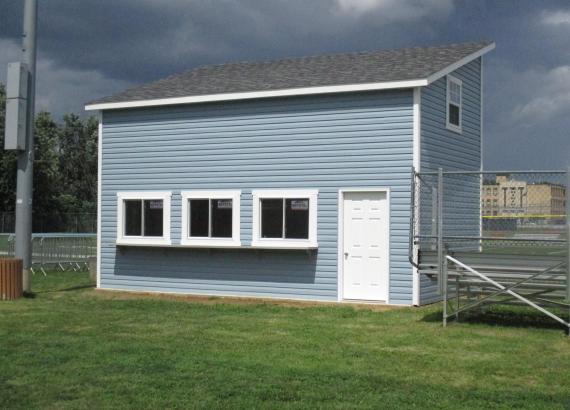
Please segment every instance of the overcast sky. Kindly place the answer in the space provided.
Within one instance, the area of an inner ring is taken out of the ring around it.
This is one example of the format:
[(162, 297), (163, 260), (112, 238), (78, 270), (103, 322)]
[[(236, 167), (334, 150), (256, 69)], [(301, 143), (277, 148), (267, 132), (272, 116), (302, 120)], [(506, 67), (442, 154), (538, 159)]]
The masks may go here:
[[(497, 48), (485, 57), (484, 123), (484, 160), (486, 169), (548, 169), (566, 167), (570, 162), (570, 1), (527, 0), (498, 1), (408, 0), (80, 0), (39, 0), (38, 77), (37, 109), (50, 111), (58, 119), (65, 112), (83, 113), (83, 103), (136, 85), (204, 64), (415, 46), (433, 45), (488, 39), (497, 42)], [(20, 46), (23, 0), (0, 0), (0, 81), (5, 82), (6, 63), (20, 60)]]

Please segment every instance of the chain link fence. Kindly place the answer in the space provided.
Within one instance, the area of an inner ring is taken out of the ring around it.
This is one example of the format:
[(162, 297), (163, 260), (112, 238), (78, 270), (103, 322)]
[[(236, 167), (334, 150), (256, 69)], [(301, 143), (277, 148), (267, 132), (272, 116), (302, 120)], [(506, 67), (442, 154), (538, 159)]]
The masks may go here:
[(445, 248), (451, 251), (477, 249), (487, 252), (503, 253), (532, 252), (538, 254), (552, 254), (558, 252), (566, 252), (564, 244), (567, 239), (567, 231), (565, 227), (567, 215), (568, 177), (566, 171), (552, 171), (468, 172), (450, 171), (415, 173), (413, 180), (414, 203), (411, 221), (413, 244), (423, 250), (435, 250), (440, 228)]
[(411, 221), (410, 261), (418, 261), (418, 269), (425, 277), (426, 300), (433, 301), (443, 299), (443, 324), (468, 312), (495, 304), (510, 305), (514, 304), (534, 308), (569, 329), (570, 287), (568, 240), (570, 228), (567, 224), (569, 204), (569, 173), (565, 171), (468, 172), (440, 170), (436, 172), (414, 173), (412, 190), (414, 199)]
[[(47, 212), (45, 213), (34, 213), (32, 218), (33, 230), (34, 233), (95, 233), (97, 225), (96, 213), (63, 213), (55, 212), (51, 213)], [(15, 232), (15, 212), (0, 212), (0, 233), (11, 233)]]

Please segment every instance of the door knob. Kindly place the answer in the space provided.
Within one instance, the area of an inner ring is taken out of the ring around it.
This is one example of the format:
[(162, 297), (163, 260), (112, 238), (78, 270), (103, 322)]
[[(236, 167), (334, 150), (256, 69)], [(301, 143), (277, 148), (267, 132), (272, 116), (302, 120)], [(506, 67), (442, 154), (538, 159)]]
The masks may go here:
[(344, 252), (344, 256), (347, 257), (348, 257), (349, 253), (348, 252)]

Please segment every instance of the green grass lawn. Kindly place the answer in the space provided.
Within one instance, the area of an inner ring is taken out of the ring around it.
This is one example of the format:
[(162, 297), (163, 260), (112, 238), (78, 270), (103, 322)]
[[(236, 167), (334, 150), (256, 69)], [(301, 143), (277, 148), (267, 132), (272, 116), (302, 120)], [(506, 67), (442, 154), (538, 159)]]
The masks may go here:
[(439, 306), (416, 309), (403, 308), (381, 312), (344, 306), (284, 306), (267, 303), (239, 304), (210, 299), (202, 303), (179, 299), (128, 296), (98, 292), (90, 288), (86, 274), (54, 273), (45, 278), (36, 274), (33, 279), (36, 298), (0, 303), (0, 408), (297, 408), (453, 408), (525, 408), (570, 409), (570, 341), (561, 328), (531, 314), (515, 318), (502, 312), (441, 328)]

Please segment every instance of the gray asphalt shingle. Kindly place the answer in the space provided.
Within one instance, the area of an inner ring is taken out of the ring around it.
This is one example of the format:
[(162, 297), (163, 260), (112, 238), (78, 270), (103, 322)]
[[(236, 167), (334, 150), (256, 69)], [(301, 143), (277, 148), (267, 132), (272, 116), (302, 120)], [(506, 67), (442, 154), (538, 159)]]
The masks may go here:
[(489, 41), (429, 47), (420, 47), (400, 49), (294, 58), (263, 62), (241, 62), (199, 67), (185, 72), (129, 89), (114, 95), (98, 99), (88, 104), (110, 103), (230, 93), (276, 90), (306, 87), (341, 85), (424, 79), (435, 73), (491, 44)]

